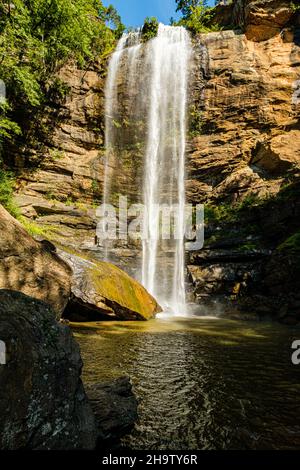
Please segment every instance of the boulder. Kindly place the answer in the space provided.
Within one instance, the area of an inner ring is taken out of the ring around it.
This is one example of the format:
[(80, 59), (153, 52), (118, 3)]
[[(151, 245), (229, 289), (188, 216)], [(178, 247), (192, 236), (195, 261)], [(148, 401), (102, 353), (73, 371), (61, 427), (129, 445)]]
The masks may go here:
[(273, 138), (266, 144), (263, 143), (258, 145), (255, 155), (252, 161), (252, 163), (268, 172), (270, 175), (279, 175), (294, 168), (300, 168), (300, 130), (293, 130), (284, 134), (280, 134)]
[(119, 268), (112, 264), (107, 262), (85, 259), (81, 256), (60, 250), (58, 252), (61, 258), (68, 263), (73, 272), (71, 292), (72, 290), (72, 296), (64, 316), (70, 319), (100, 320), (111, 319), (134, 320), (148, 320), (154, 317), (156, 313), (160, 312), (161, 308), (156, 301), (146, 290), (143, 286)]
[(86, 386), (86, 391), (96, 418), (99, 441), (105, 445), (117, 443), (121, 437), (131, 431), (138, 417), (137, 410), (137, 401), (132, 391), (132, 386), (129, 377), (121, 377), (113, 381)]
[(240, 26), (244, 30), (248, 40), (255, 41), (265, 41), (280, 33), (283, 28), (290, 20), (295, 15), (291, 0), (236, 0), (233, 11), (234, 18), (234, 22)]
[(52, 306), (57, 316), (60, 317), (66, 306), (69, 299), (71, 287), (71, 269), (54, 251), (49, 249), (42, 244), (31, 237), (19, 222), (14, 219), (1, 205), (0, 207), (0, 230), (1, 234), (0, 243), (0, 288), (18, 291), (35, 298), (44, 301)]
[(82, 365), (79, 348), (67, 326), (57, 323), (53, 310), (43, 302), (13, 291), (0, 290), (0, 338), (6, 345), (6, 364), (0, 366), (0, 449), (94, 449), (97, 436), (94, 416), (83, 387), (80, 377)]

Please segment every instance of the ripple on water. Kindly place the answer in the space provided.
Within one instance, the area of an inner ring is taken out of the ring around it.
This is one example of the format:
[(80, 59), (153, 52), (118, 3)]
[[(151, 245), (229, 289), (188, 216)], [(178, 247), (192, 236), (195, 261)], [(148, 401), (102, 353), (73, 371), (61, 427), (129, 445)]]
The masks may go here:
[(300, 449), (300, 368), (291, 364), (291, 344), (293, 339), (300, 338), (300, 330), (264, 323), (248, 323), (228, 320), (201, 318), (182, 318), (168, 319), (164, 318), (146, 322), (117, 322), (98, 323), (91, 329), (82, 327), (74, 332), (80, 344), (84, 361), (84, 381), (91, 383), (125, 374), (131, 376), (139, 403), (139, 421), (131, 434), (124, 439), (124, 446), (135, 449), (181, 449)]

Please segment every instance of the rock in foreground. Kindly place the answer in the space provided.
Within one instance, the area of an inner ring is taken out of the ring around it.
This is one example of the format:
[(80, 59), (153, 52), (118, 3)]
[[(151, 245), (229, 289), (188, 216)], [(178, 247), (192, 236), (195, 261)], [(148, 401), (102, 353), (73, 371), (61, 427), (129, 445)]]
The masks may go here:
[(67, 317), (74, 320), (78, 319), (93, 320), (117, 319), (128, 320), (149, 320), (162, 310), (154, 298), (148, 293), (144, 287), (126, 273), (117, 267), (107, 262), (93, 261), (59, 250), (59, 255), (69, 264), (73, 271), (72, 286), (72, 296), (66, 312)]
[(43, 244), (36, 241), (28, 234), (21, 224), (17, 221), (0, 205), (0, 231), (1, 235), (0, 240), (0, 288), (18, 291), (43, 301), (51, 305), (59, 318), (66, 306), (70, 295), (71, 273), (70, 267), (55, 254), (51, 249), (47, 249)]
[(0, 366), (0, 449), (94, 449), (97, 436), (94, 415), (85, 393), (80, 377), (82, 365), (79, 348), (68, 327), (56, 322), (52, 309), (44, 303), (17, 292), (0, 290), (0, 339), (5, 342), (7, 350), (7, 363)]
[(138, 417), (137, 410), (137, 401), (132, 391), (132, 386), (129, 377), (121, 377), (111, 382), (87, 386), (86, 391), (96, 418), (99, 439), (100, 443), (111, 444), (118, 443), (119, 438), (131, 431)]

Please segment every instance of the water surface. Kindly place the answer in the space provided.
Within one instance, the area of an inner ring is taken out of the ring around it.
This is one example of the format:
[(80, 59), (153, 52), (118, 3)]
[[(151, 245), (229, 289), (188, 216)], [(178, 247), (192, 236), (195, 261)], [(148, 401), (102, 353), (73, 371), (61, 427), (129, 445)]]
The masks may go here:
[(291, 361), (291, 345), (294, 339), (300, 339), (300, 329), (273, 324), (201, 318), (177, 318), (173, 319), (159, 319), (148, 322), (99, 322), (91, 328), (75, 328), (75, 335), (80, 344), (84, 362), (83, 378), (85, 382), (90, 383), (130, 374), (139, 403), (139, 421), (131, 435), (124, 438), (124, 445), (133, 449), (159, 450), (218, 449), (300, 449), (300, 366), (294, 366)]

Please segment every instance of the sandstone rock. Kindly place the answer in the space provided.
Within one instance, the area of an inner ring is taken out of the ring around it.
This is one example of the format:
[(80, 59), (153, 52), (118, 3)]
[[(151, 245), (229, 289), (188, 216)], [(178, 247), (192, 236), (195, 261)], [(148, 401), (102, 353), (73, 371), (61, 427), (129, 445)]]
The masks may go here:
[[(198, 135), (193, 135), (188, 145), (187, 166), (187, 197), (190, 202), (200, 202), (242, 199), (248, 194), (254, 193), (262, 197), (279, 192), (281, 183), (280, 177), (285, 178), (287, 169), (294, 170), (298, 152), (298, 136), (297, 123), (299, 119), (299, 113), (297, 93), (300, 69), (300, 47), (294, 42), (285, 42), (279, 34), (263, 42), (255, 42), (248, 40), (246, 36), (236, 31), (224, 31), (200, 35), (198, 40), (206, 51), (205, 66), (195, 45), (197, 68), (193, 74), (193, 104), (201, 115), (202, 127)], [(278, 163), (275, 173), (253, 163), (258, 148), (274, 149)], [(287, 143), (295, 140), (295, 150), (292, 156), (292, 146)], [(254, 7), (254, 2), (246, 2)], [(270, 7), (272, 3), (266, 2)]]
[(86, 387), (86, 392), (89, 398), (90, 403), (95, 415), (97, 423), (98, 438), (102, 446), (118, 443), (119, 438), (131, 431), (138, 417), (137, 410), (137, 401), (132, 391), (132, 386), (129, 377), (121, 377), (111, 382), (90, 385)]
[(280, 33), (281, 29), (287, 24), (294, 14), (290, 0), (236, 0), (233, 10), (234, 21), (244, 30), (248, 39), (255, 41), (264, 41)]
[(278, 135), (270, 140), (268, 144), (259, 144), (258, 148), (252, 161), (254, 164), (262, 168), (272, 175), (276, 175), (284, 173), (284, 172), (293, 168), (300, 168), (300, 130), (293, 130), (287, 133)]
[(73, 271), (72, 284), (72, 299), (68, 306), (68, 310), (66, 314), (72, 318), (72, 315), (76, 314), (91, 320), (115, 318), (126, 320), (149, 320), (162, 310), (154, 298), (148, 293), (144, 287), (119, 268), (109, 263), (101, 261), (92, 261), (73, 254), (67, 253), (59, 249), (59, 255), (69, 264)]
[(80, 379), (82, 365), (79, 348), (73, 338), (69, 327), (56, 322), (53, 310), (44, 303), (17, 292), (0, 290), (0, 339), (5, 342), (7, 350), (7, 364), (0, 367), (0, 448), (12, 450), (17, 449), (94, 449), (96, 441), (96, 430), (94, 416)]
[(67, 264), (57, 256), (57, 254), (48, 250), (40, 243), (34, 240), (18, 222), (0, 205), (0, 230), (1, 234), (0, 247), (0, 288), (18, 291), (44, 301), (52, 306), (59, 318), (68, 303), (71, 290), (71, 270)]

